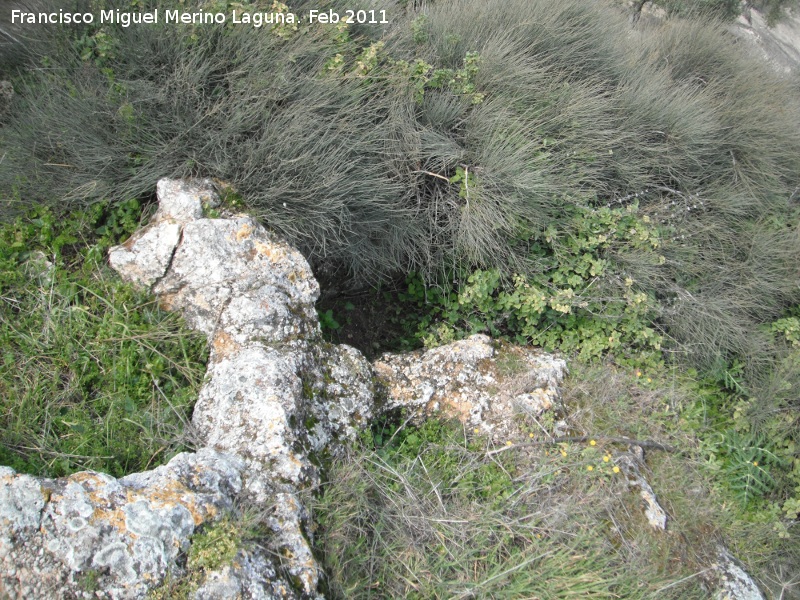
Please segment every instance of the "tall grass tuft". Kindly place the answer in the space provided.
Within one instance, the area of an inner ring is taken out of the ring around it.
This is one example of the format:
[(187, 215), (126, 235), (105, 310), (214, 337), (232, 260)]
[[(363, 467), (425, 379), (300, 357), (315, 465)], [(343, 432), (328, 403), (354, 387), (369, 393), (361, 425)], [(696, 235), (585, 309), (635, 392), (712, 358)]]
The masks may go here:
[[(761, 351), (756, 327), (798, 300), (797, 188), (800, 183), (800, 105), (791, 84), (779, 80), (741, 51), (720, 24), (673, 19), (660, 28), (634, 35), (625, 17), (603, 3), (481, 0), (442, 0), (417, 8), (402, 2), (388, 8), (392, 23), (384, 28), (305, 26), (287, 35), (238, 27), (175, 28), (155, 27), (106, 28), (104, 38), (90, 31), (68, 51), (63, 46), (16, 79), (19, 97), (11, 122), (3, 128), (0, 186), (26, 200), (77, 206), (150, 194), (160, 176), (210, 175), (233, 187), (264, 222), (304, 250), (318, 270), (361, 286), (415, 270), (434, 283), (475, 268), (499, 268), (507, 275), (536, 273), (548, 268), (531, 248), (533, 243), (554, 255), (563, 250), (543, 234), (550, 227), (562, 238), (573, 235), (567, 209), (627, 202), (654, 219), (662, 231), (662, 246), (648, 254), (619, 248), (608, 257), (615, 266), (594, 289), (607, 290), (628, 276), (661, 304), (660, 322), (678, 350), (708, 365), (719, 357)], [(364, 49), (373, 51), (374, 64), (363, 66)]]

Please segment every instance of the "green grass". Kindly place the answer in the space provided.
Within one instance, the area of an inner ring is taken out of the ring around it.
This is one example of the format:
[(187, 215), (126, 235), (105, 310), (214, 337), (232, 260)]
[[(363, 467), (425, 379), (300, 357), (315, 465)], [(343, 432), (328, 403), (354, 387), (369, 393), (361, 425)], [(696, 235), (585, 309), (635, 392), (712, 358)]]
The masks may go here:
[[(456, 423), (430, 421), (419, 427), (401, 426), (402, 417), (376, 425), (345, 456), (331, 463), (319, 494), (308, 499), (314, 515), (316, 547), (327, 575), (327, 590), (333, 598), (573, 597), (706, 598), (701, 575), (714, 560), (717, 541), (727, 544), (764, 589), (792, 598), (792, 574), (798, 565), (796, 521), (780, 513), (778, 495), (766, 493), (757, 503), (741, 504), (731, 492), (734, 474), (718, 468), (704, 441), (713, 429), (694, 420), (690, 407), (718, 401), (680, 374), (662, 375), (574, 363), (564, 387), (564, 418), (570, 431), (598, 439), (597, 443), (566, 443), (526, 447), (527, 436), (520, 447), (493, 454), (486, 440)], [(675, 445), (679, 452), (646, 451), (647, 467), (642, 470), (668, 514), (668, 533), (654, 532), (647, 523), (637, 490), (630, 490), (614, 466), (615, 457), (627, 448), (605, 440), (620, 436)], [(538, 437), (541, 430), (531, 422), (531, 432)]]
[(125, 284), (104, 263), (104, 253), (110, 243), (138, 224), (138, 203), (128, 203), (123, 210), (75, 214), (67, 221), (58, 221), (50, 210), (42, 207), (0, 229), (0, 385), (0, 462), (23, 472), (56, 477), (84, 469), (93, 469), (119, 476), (160, 465), (186, 446), (188, 439), (184, 434), (205, 368), (205, 340), (184, 328), (178, 316), (160, 310), (152, 297)]
[(312, 503), (317, 526), (317, 543), (327, 575), (328, 592), (335, 598), (457, 598), (698, 597), (704, 597), (696, 581), (676, 582), (691, 573), (694, 564), (669, 561), (674, 540), (649, 533), (622, 479), (593, 447), (564, 446), (566, 457), (556, 448), (487, 457), (485, 441), (463, 431), (460, 425), (431, 422), (394, 437), (392, 449), (376, 447), (367, 439), (345, 459), (332, 465), (322, 495)]

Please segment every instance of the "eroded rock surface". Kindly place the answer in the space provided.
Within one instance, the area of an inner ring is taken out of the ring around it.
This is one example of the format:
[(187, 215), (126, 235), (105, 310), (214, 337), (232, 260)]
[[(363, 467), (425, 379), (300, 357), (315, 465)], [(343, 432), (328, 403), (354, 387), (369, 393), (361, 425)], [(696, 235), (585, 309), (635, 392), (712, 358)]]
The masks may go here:
[(502, 443), (518, 435), (518, 416), (535, 421), (546, 411), (556, 408), (559, 400), (559, 385), (566, 372), (566, 362), (540, 350), (498, 343), (483, 335), (473, 335), (467, 339), (429, 350), (398, 355), (385, 354), (373, 363), (383, 402), (382, 409), (387, 410), (404, 407), (417, 413), (420, 418), (438, 413), (454, 418)]
[(615, 458), (614, 463), (621, 468), (626, 477), (629, 487), (639, 489), (639, 493), (644, 503), (644, 512), (650, 526), (657, 530), (666, 531), (667, 523), (667, 513), (661, 506), (654, 491), (645, 477), (641, 474), (640, 465), (644, 465), (644, 455), (641, 448), (634, 446), (630, 451), (620, 454)]
[(191, 182), (163, 180), (158, 183), (159, 209), (150, 224), (108, 255), (111, 264), (126, 279), (151, 288), (165, 308), (181, 311), (190, 326), (207, 334), (212, 347), (206, 381), (194, 410), (193, 423), (204, 445), (234, 454), (244, 462), (243, 493), (252, 503), (277, 505), (275, 551), (285, 556), (284, 569), (306, 594), (312, 594), (317, 587), (318, 569), (304, 535), (306, 516), (295, 494), (301, 488), (318, 483), (317, 468), (309, 461), (308, 452), (323, 452), (334, 440), (350, 438), (372, 418), (373, 390), (370, 368), (362, 355), (350, 347), (324, 344), (314, 304), (320, 290), (305, 258), (250, 217), (238, 215), (216, 219), (203, 218), (203, 206), (216, 206), (220, 203), (208, 180)]
[(754, 581), (743, 569), (726, 548), (719, 546), (717, 550), (717, 561), (706, 578), (714, 592), (713, 596), (714, 600), (765, 600), (763, 595)]
[(242, 485), (243, 461), (234, 456), (203, 448), (200, 452), (179, 454), (166, 465), (119, 479), (101, 473), (83, 472), (59, 479), (47, 479), (18, 474), (8, 467), (0, 467), (0, 596), (14, 598), (67, 598), (71, 597), (142, 598), (151, 585), (162, 581), (166, 575), (179, 576), (182, 571), (176, 558), (189, 547), (189, 539), (199, 526), (212, 521), (231, 509)]

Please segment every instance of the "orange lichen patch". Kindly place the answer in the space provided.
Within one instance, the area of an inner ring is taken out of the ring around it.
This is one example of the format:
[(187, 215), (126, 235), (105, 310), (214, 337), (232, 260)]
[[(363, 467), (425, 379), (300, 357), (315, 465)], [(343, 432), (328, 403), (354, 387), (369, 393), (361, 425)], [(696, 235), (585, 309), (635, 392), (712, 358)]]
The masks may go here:
[(111, 501), (106, 492), (107, 481), (95, 473), (87, 472), (79, 472), (68, 477), (69, 481), (80, 485), (89, 497), (93, 505), (101, 507), (107, 507), (111, 505)]
[(129, 237), (126, 241), (120, 245), (127, 250), (132, 251), (134, 245), (143, 235), (149, 228), (145, 228), (135, 233)]
[(190, 490), (178, 481), (170, 480), (164, 485), (157, 489), (150, 488), (133, 490), (127, 490), (127, 496), (128, 502), (145, 501), (154, 509), (171, 507), (179, 504), (188, 509), (196, 526), (216, 515), (217, 511), (213, 505), (203, 504), (201, 508)]
[(240, 242), (250, 237), (255, 229), (248, 223), (246, 221), (239, 229), (235, 234), (236, 241)]
[(459, 394), (446, 397), (441, 400), (441, 412), (445, 417), (457, 419), (462, 423), (467, 423), (470, 418), (470, 411), (472, 407), (471, 403)]
[(264, 256), (273, 263), (277, 263), (285, 260), (287, 254), (285, 248), (272, 244), (268, 244), (257, 240), (254, 243), (255, 248), (260, 255)]
[(239, 350), (241, 347), (228, 333), (221, 329), (219, 329), (212, 342), (212, 346), (215, 358), (222, 359), (230, 356)]
[(174, 311), (174, 301), (178, 294), (172, 294), (167, 293), (161, 294), (158, 298), (158, 305), (162, 310), (169, 311)]
[[(71, 481), (80, 484), (85, 490), (94, 509), (91, 521), (104, 521), (123, 534), (136, 538), (136, 534), (128, 530), (126, 524), (126, 515), (122, 509), (124, 505), (139, 501), (146, 501), (153, 509), (168, 508), (179, 504), (188, 509), (196, 526), (217, 514), (217, 509), (212, 505), (200, 503), (189, 489), (178, 481), (169, 480), (156, 489), (149, 488), (139, 489), (125, 489), (125, 501), (120, 497), (111, 499), (107, 494), (106, 481), (92, 473), (82, 472), (68, 477)], [(54, 494), (49, 500), (56, 501), (61, 497)]]
[(135, 539), (137, 535), (127, 530), (125, 515), (121, 509), (107, 510), (97, 508), (96, 507), (92, 516), (92, 521), (102, 520), (105, 521), (121, 533), (129, 535)]
[(390, 366), (385, 363), (381, 362), (375, 362), (373, 366), (374, 371), (376, 376), (383, 379), (385, 381), (390, 381), (394, 375), (394, 371)]
[(93, 488), (104, 486), (107, 483), (103, 479), (93, 472), (82, 471), (69, 476), (68, 480), (72, 482), (78, 483), (84, 486), (87, 484)]
[(537, 403), (537, 407), (542, 411), (551, 409), (553, 406), (553, 395), (551, 392), (540, 389), (535, 389), (530, 394), (535, 398)]

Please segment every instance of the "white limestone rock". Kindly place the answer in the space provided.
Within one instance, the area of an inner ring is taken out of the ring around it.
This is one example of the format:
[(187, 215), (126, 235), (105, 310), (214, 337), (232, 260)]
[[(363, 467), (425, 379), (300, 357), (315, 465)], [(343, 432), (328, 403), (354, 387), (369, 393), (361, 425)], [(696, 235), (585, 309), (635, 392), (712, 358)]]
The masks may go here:
[(33, 598), (83, 597), (86, 576), (96, 576), (96, 598), (144, 598), (148, 591), (160, 584), (167, 574), (180, 575), (179, 556), (187, 551), (191, 536), (200, 525), (214, 521), (233, 508), (235, 499), (241, 488), (241, 474), (244, 463), (237, 457), (202, 448), (199, 452), (179, 454), (166, 465), (119, 479), (97, 472), (81, 472), (61, 479), (47, 479), (18, 474), (8, 467), (0, 470), (0, 587), (7, 596)]
[(403, 407), (416, 412), (420, 418), (438, 413), (455, 418), (489, 436), (499, 443), (519, 435), (516, 414), (536, 419), (544, 412), (556, 408), (559, 401), (559, 385), (566, 373), (566, 364), (564, 360), (532, 348), (527, 348), (494, 342), (486, 335), (474, 335), (469, 338), (429, 350), (399, 355), (385, 354), (373, 363), (383, 401), (382, 410), (390, 410)]
[(654, 491), (647, 480), (641, 473), (639, 464), (644, 462), (643, 450), (639, 447), (634, 447), (634, 450), (619, 454), (613, 462), (624, 472), (629, 487), (638, 489), (645, 506), (645, 515), (650, 526), (657, 530), (665, 531), (667, 526), (667, 514), (661, 506)]
[[(315, 305), (320, 290), (305, 257), (248, 216), (202, 219), (202, 206), (219, 204), (209, 182), (182, 182), (163, 180), (158, 184), (159, 209), (150, 224), (120, 247), (110, 250), (110, 263), (127, 279), (152, 288), (164, 308), (181, 311), (188, 325), (205, 333), (212, 345), (208, 371), (192, 417), (201, 445), (235, 455), (243, 464), (241, 493), (249, 502), (274, 508), (269, 523), (274, 532), (268, 549), (283, 558), (281, 567), (300, 594), (314, 596), (320, 574), (306, 538), (307, 518), (295, 492), (319, 482), (317, 469), (309, 459), (309, 452), (336, 452), (336, 441), (353, 438), (372, 419), (374, 392), (370, 365), (356, 349), (323, 343)], [(234, 594), (236, 584), (224, 578), (208, 585)]]
[(754, 581), (744, 570), (725, 547), (719, 546), (717, 550), (717, 560), (708, 579), (712, 587), (714, 600), (765, 600), (763, 595)]
[(276, 239), (250, 217), (240, 217), (233, 219), (200, 219), (183, 225), (182, 241), (175, 251), (170, 269), (154, 288), (163, 305), (171, 310), (181, 310), (190, 326), (204, 332), (211, 338), (219, 328), (239, 344), (258, 339), (268, 343), (298, 339), (311, 339), (319, 337), (320, 331), (314, 304), (319, 294), (319, 287), (306, 260), (286, 243)]
[(126, 242), (120, 246), (112, 248), (109, 253), (109, 262), (112, 267), (119, 272), (124, 280), (150, 287), (164, 276), (180, 239), (181, 227), (178, 223), (158, 222), (136, 233)]

